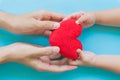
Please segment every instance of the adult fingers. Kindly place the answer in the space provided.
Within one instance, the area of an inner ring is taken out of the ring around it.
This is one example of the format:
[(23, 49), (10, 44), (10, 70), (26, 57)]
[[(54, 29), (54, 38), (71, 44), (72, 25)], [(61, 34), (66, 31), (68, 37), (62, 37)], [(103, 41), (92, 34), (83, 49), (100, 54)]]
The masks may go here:
[(78, 67), (74, 66), (64, 65), (63, 66), (53, 65), (51, 65), (47, 63), (45, 63), (37, 59), (33, 59), (33, 60), (28, 61), (30, 62), (26, 62), (28, 63), (24, 65), (27, 65), (39, 71), (43, 71), (56, 72), (61, 72), (74, 69)]
[(43, 69), (41, 70), (52, 72), (61, 72), (74, 69), (78, 67), (74, 66), (64, 65), (63, 66), (53, 65), (41, 62), (42, 63), (38, 63), (41, 64), (37, 66), (38, 71), (39, 70)]
[(52, 47), (54, 46), (50, 47), (41, 47), (43, 48), (39, 47), (41, 48), (37, 47), (36, 48), (34, 51), (34, 55), (32, 52), (31, 57), (34, 56), (40, 56), (38, 57), (43, 56), (48, 56), (52, 54), (58, 54), (60, 50), (59, 47), (56, 46)]
[(48, 14), (45, 15), (47, 15), (51, 18), (49, 19), (53, 21), (58, 21), (58, 22), (64, 19), (66, 15), (64, 14), (54, 12), (46, 11)]
[[(42, 18), (40, 19), (45, 20), (57, 21), (58, 22), (62, 20), (66, 15), (64, 14), (54, 12), (46, 10), (42, 10), (37, 13), (42, 14)], [(41, 18), (41, 15), (40, 16)]]
[(34, 26), (35, 26), (39, 29), (48, 30), (52, 30), (56, 29), (60, 27), (60, 23), (51, 21), (42, 21), (34, 20)]

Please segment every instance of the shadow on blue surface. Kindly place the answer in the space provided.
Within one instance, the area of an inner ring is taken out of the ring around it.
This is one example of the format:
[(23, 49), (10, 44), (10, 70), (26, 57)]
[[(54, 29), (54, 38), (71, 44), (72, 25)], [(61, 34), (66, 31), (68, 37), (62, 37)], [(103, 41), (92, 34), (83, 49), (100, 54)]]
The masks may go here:
[(1, 80), (10, 80), (8, 79), (13, 80), (70, 80), (68, 79), (73, 80), (119, 80), (120, 78), (119, 79), (119, 74), (117, 74), (104, 70), (96, 68), (86, 67), (79, 67), (78, 69), (71, 71), (69, 71), (61, 73), (57, 73), (43, 72), (39, 72), (25, 66), (15, 63), (6, 63), (8, 64), (1, 65), (0, 68), (1, 68), (0, 72), (1, 73), (0, 76)]

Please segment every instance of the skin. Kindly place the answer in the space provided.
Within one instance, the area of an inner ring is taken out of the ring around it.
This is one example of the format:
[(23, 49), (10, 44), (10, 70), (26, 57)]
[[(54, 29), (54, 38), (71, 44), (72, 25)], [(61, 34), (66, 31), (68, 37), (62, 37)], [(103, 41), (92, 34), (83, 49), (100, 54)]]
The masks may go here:
[[(64, 19), (64, 20), (69, 19), (75, 19), (77, 24), (82, 24), (83, 27), (86, 28), (91, 26), (95, 24), (107, 25), (115, 27), (116, 25), (116, 27), (120, 27), (120, 17), (119, 12), (120, 14), (120, 8), (116, 9), (102, 11), (90, 12), (81, 12), (73, 13), (73, 14), (68, 16), (65, 18)], [(92, 66), (101, 68), (109, 70), (115, 72), (120, 73), (120, 55), (96, 55), (95, 53), (87, 51), (81, 51), (79, 48), (77, 51), (78, 53), (80, 58), (79, 58), (75, 61), (70, 60), (69, 63), (72, 65), (88, 66)]]
[[(23, 43), (16, 43), (3, 47), (0, 48), (0, 64), (2, 64), (8, 62), (17, 62), (31, 67), (39, 71), (44, 71), (57, 72), (61, 72), (74, 69), (78, 67), (70, 65), (65, 64), (67, 60), (68, 59), (56, 60), (51, 60), (51, 58), (56, 58), (54, 57), (60, 56), (58, 54), (60, 50), (59, 47), (55, 46), (49, 47), (51, 46), (45, 47), (39, 46)], [(65, 16), (65, 15), (52, 12), (43, 10), (42, 11), (38, 11), (30, 13), (18, 15), (15, 15), (3, 12), (0, 12), (0, 24), (1, 28), (5, 29), (13, 33), (18, 34), (37, 34), (50, 35), (52, 29), (53, 30), (59, 28), (59, 26), (60, 26), (58, 22), (60, 22)]]
[(1, 28), (5, 29), (13, 33), (18, 34), (46, 34), (50, 33), (50, 30), (52, 30), (56, 29), (60, 27), (60, 24), (57, 22), (60, 22), (65, 16), (65, 15), (52, 12), (43, 10), (39, 11), (38, 11), (30, 13), (23, 14), (19, 15), (15, 15), (3, 12), (0, 12), (1, 16), (0, 14), (0, 24)]

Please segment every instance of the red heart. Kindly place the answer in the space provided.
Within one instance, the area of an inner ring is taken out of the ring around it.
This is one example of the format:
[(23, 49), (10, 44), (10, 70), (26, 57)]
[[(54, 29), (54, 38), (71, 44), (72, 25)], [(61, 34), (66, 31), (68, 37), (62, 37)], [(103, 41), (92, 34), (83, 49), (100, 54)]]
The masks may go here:
[(75, 23), (75, 20), (71, 19), (63, 21), (60, 23), (60, 28), (57, 29), (53, 31), (51, 35), (50, 34), (50, 39), (49, 39), (51, 46), (58, 46), (60, 48), (60, 52), (62, 56), (72, 59), (77, 59), (78, 57), (78, 55), (76, 51), (78, 48), (81, 49), (82, 49), (82, 45), (80, 41), (76, 39), (78, 38), (77, 37), (82, 33), (82, 26), (78, 24)]

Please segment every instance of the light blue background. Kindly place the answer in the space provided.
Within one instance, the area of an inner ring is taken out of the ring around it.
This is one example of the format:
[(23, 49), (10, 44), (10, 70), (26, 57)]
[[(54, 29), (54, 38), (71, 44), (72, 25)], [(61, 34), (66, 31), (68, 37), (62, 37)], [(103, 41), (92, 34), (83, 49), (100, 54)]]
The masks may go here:
[[(68, 14), (70, 14), (74, 12), (83, 11), (88, 11), (99, 10), (110, 9), (120, 7), (120, 0), (0, 0), (0, 10), (5, 11), (10, 13), (19, 14), (34, 11), (44, 9), (51, 10), (57, 12)], [(120, 80), (120, 75), (115, 73), (114, 73), (104, 70), (96, 68), (84, 67), (79, 67), (78, 69), (71, 71), (60, 73), (40, 72), (23, 65), (15, 63), (8, 63), (6, 64), (0, 65), (0, 80)], [(94, 52), (97, 54), (120, 54), (120, 28), (116, 28), (103, 26), (99, 25), (96, 25), (92, 27), (87, 29), (84, 29), (82, 34), (79, 38), (82, 42), (85, 50), (89, 50)], [(16, 35), (3, 30), (0, 30), (0, 46), (3, 46), (8, 45), (15, 42), (25, 42), (35, 44), (42, 45), (46, 46), (49, 45), (48, 39), (44, 37), (36, 36)]]

